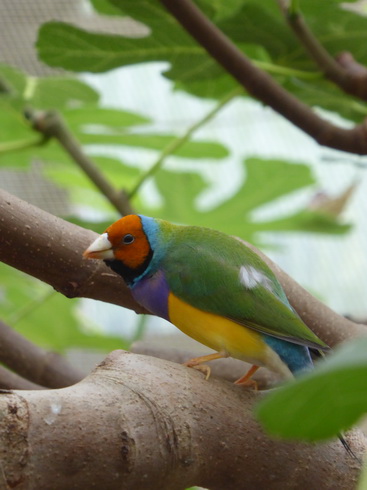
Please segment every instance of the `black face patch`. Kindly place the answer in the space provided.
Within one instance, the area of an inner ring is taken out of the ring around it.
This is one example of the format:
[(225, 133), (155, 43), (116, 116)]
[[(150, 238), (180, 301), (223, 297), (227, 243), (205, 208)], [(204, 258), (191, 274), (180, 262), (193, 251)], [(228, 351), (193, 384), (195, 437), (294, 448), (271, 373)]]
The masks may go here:
[(128, 286), (133, 286), (135, 279), (143, 274), (147, 268), (153, 256), (153, 251), (150, 249), (149, 253), (143, 263), (139, 267), (135, 268), (131, 268), (127, 266), (121, 261), (117, 259), (108, 260), (104, 260), (107, 266), (111, 268), (115, 272), (122, 277), (125, 282)]

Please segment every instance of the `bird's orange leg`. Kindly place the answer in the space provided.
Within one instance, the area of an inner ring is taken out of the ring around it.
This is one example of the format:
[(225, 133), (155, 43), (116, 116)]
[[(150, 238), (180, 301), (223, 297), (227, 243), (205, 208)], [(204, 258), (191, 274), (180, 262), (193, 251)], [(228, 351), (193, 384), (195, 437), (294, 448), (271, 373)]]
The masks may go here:
[(259, 368), (260, 366), (253, 365), (246, 373), (246, 374), (234, 382), (234, 384), (245, 386), (253, 387), (256, 391), (258, 388), (257, 383), (256, 381), (251, 379), (251, 378)]
[(185, 362), (183, 365), (191, 368), (197, 369), (205, 374), (205, 379), (208, 380), (210, 376), (211, 372), (211, 368), (208, 366), (203, 364), (203, 363), (217, 359), (224, 358), (228, 357), (228, 354), (224, 351), (194, 358), (190, 360)]

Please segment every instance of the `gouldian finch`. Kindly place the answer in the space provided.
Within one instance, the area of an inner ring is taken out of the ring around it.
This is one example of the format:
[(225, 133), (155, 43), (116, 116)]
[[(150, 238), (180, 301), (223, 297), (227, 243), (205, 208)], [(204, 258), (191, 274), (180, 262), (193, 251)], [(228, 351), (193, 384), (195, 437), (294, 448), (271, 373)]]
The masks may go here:
[(259, 256), (238, 239), (208, 228), (176, 225), (169, 222), (140, 215), (128, 215), (115, 222), (86, 249), (84, 257), (104, 260), (107, 265), (124, 279), (136, 301), (151, 313), (168, 320), (189, 336), (213, 349), (216, 353), (190, 360), (185, 365), (200, 368), (202, 363), (215, 359), (229, 356), (249, 362), (254, 366), (236, 383), (249, 385), (251, 376), (262, 365), (285, 377), (292, 377), (294, 373), (313, 367), (309, 349), (326, 350), (328, 346), (306, 326), (291, 306), (283, 289), (272, 271)]

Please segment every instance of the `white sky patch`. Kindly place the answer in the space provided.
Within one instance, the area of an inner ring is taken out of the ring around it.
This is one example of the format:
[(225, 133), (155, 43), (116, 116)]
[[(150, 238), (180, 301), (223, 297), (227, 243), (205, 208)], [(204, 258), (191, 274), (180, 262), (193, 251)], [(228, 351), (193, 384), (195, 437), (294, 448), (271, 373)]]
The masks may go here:
[(261, 271), (257, 270), (257, 269), (250, 265), (241, 266), (239, 273), (239, 277), (241, 284), (245, 286), (246, 289), (252, 289), (258, 286), (262, 286), (268, 290), (273, 293), (272, 281)]

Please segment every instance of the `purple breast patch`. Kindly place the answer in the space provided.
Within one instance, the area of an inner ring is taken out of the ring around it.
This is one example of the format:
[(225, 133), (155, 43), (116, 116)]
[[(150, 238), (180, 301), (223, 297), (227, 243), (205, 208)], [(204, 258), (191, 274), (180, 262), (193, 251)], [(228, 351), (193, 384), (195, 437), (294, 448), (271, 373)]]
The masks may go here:
[(142, 279), (131, 289), (132, 294), (135, 300), (153, 314), (161, 317), (169, 321), (168, 308), (169, 287), (167, 283), (163, 271), (159, 271), (152, 276)]

